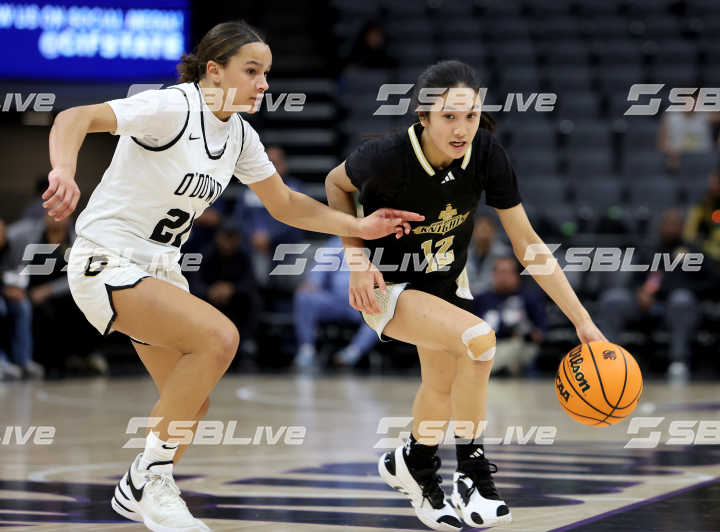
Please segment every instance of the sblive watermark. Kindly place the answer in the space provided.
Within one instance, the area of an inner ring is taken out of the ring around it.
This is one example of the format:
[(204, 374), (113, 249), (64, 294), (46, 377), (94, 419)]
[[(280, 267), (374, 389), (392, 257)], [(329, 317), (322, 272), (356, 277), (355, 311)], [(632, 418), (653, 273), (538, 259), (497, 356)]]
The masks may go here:
[[(668, 112), (688, 112), (692, 111), (711, 112), (720, 112), (720, 87), (676, 87), (669, 90), (667, 99), (670, 103), (664, 110)], [(629, 106), (623, 115), (636, 116), (653, 116), (660, 112), (662, 97), (652, 97), (645, 103), (637, 103)], [(627, 101), (632, 102), (639, 102), (643, 96), (655, 96), (664, 88), (666, 84), (633, 84), (629, 89)]]
[[(418, 272), (449, 271), (455, 260), (451, 237), (435, 241), (431, 240), (421, 243), (420, 252), (405, 252), (399, 259), (395, 254), (393, 260), (384, 259), (385, 249), (380, 247), (374, 249), (364, 248), (319, 247), (313, 252), (311, 271), (317, 272), (366, 270), (371, 263), (379, 272)], [(634, 263), (635, 247), (568, 247), (565, 253), (562, 271), (596, 271), (600, 272), (635, 271), (673, 271), (677, 269), (687, 272), (700, 272), (704, 258), (703, 253), (655, 253), (649, 263)], [(305, 273), (311, 260), (304, 255), (312, 245), (307, 244), (280, 244), (275, 249), (273, 261), (277, 263), (269, 274), (276, 276), (297, 276)], [(543, 263), (529, 264), (521, 273), (525, 275), (548, 275), (554, 273), (557, 263), (554, 255), (562, 244), (531, 244), (526, 247), (523, 263), (544, 259)]]
[[(454, 252), (447, 250), (441, 250), (435, 253), (404, 253), (400, 264), (383, 262), (384, 248), (377, 248), (373, 250), (366, 248), (353, 248), (345, 250), (341, 247), (320, 247), (315, 250), (314, 261), (311, 271), (345, 271), (362, 270), (367, 268), (368, 260), (380, 271), (398, 271), (402, 272), (413, 271), (447, 271), (454, 260)], [(273, 257), (273, 262), (282, 262), (290, 258), (295, 259), (291, 264), (277, 264), (268, 275), (275, 276), (297, 276), (305, 273), (308, 262), (302, 255), (310, 248), (310, 244), (280, 244), (276, 247)]]
[[(642, 449), (650, 449), (657, 448), (661, 442), (665, 445), (720, 445), (720, 420), (674, 420), (667, 424), (666, 430), (651, 430), (647, 436), (632, 437), (623, 448)], [(665, 417), (635, 417), (630, 420), (627, 430), (627, 434), (641, 434), (646, 429), (658, 429), (664, 421)], [(668, 435), (663, 441), (663, 435)]]
[[(700, 272), (704, 258), (703, 253), (677, 253), (673, 256), (666, 252), (653, 254), (651, 262), (639, 264), (633, 262), (635, 247), (622, 248), (618, 247), (568, 247), (565, 253), (565, 264), (561, 269), (566, 272), (571, 271), (586, 272), (590, 271), (599, 272), (615, 272), (619, 271), (628, 272), (663, 271), (670, 272), (679, 269), (685, 272)], [(528, 265), (520, 274), (527, 275), (548, 275), (554, 273), (556, 262), (553, 254), (560, 248), (562, 244), (529, 244), (526, 249), (523, 261), (532, 261), (541, 256), (548, 257), (544, 263)], [(547, 255), (548, 249), (553, 257)]]
[(22, 112), (31, 110), (37, 112), (51, 112), (56, 99), (56, 95), (52, 93), (38, 93), (32, 92), (25, 95), (19, 93), (6, 93), (3, 99), (0, 111), (4, 112), (15, 111)]
[[(172, 421), (168, 427), (168, 440), (179, 445), (255, 445), (303, 445), (308, 429), (304, 426), (257, 426), (252, 430), (242, 429), (238, 430), (239, 421), (233, 420), (226, 422), (215, 420), (185, 421)], [(142, 433), (142, 437), (130, 438), (122, 447), (140, 449), (146, 446), (145, 429), (154, 429), (163, 418), (157, 417), (134, 417), (129, 420), (126, 433), (132, 435)]]
[[(145, 251), (132, 248), (120, 248), (116, 249), (102, 248), (78, 248), (75, 255), (72, 247), (65, 250), (63, 257), (65, 264), (60, 271), (65, 272), (79, 272), (89, 276), (96, 276), (107, 268), (122, 268), (139, 263), (146, 264), (151, 271), (158, 268), (171, 269), (178, 266), (182, 272), (197, 272), (200, 268), (204, 256), (200, 253), (185, 253), (180, 257), (172, 253), (153, 253), (149, 254)], [(60, 244), (28, 244), (24, 250), (22, 260), (26, 265), (18, 273), (20, 277), (49, 275), (55, 272), (59, 260), (54, 254), (60, 248)]]
[(56, 430), (55, 426), (31, 426), (25, 427), (17, 425), (7, 425), (1, 433), (3, 438), (0, 441), (0, 445), (5, 446), (10, 446), (15, 445), (19, 446), (26, 445), (51, 445), (54, 441)]
[[(485, 102), (488, 88), (481, 88), (476, 91), (466, 87), (451, 87), (449, 88), (423, 88), (418, 91), (417, 98), (417, 107), (412, 112), (420, 111), (445, 110), (470, 110), (494, 112), (509, 112), (513, 111), (522, 112), (532, 111), (541, 112), (550, 112), (554, 110), (557, 99), (557, 93), (527, 93), (513, 92), (507, 93), (503, 103), (495, 104)], [(401, 116), (407, 114), (410, 109), (411, 98), (407, 96), (415, 84), (382, 84), (378, 89), (377, 102), (387, 102), (391, 96), (401, 96), (396, 104), (381, 104), (373, 114), (377, 116)]]
[[(487, 422), (474, 423), (470, 421), (455, 421), (425, 420), (419, 423), (417, 436), (419, 440), (423, 440), (435, 444), (455, 444), (458, 436), (468, 440), (473, 439), (489, 445), (552, 445), (557, 435), (557, 428), (553, 426), (531, 426), (515, 425), (509, 426), (499, 435), (486, 435)], [(382, 417), (378, 423), (377, 434), (386, 435), (390, 433), (391, 429), (409, 429), (400, 432), (394, 437), (383, 437), (375, 444), (374, 448), (390, 449), (400, 447), (409, 437), (413, 417)]]
[[(250, 98), (244, 103), (239, 103), (238, 88), (229, 88), (225, 91), (219, 88), (204, 88), (203, 92), (205, 103), (210, 111), (239, 112), (248, 112), (260, 109), (264, 103), (266, 111), (273, 112), (281, 110), (290, 113), (297, 113), (303, 111), (307, 98), (306, 93), (281, 93), (275, 94), (268, 92), (264, 93), (254, 101)], [(46, 112), (52, 112), (57, 98), (56, 93), (37, 92), (24, 93), (18, 92), (8, 92), (3, 96), (0, 111), (5, 112), (23, 112), (27, 111)], [(146, 111), (149, 116), (161, 111), (165, 113), (172, 112), (187, 113), (187, 105), (184, 101), (175, 106), (172, 101), (163, 102), (163, 107)], [(133, 84), (128, 87), (127, 97), (149, 90), (162, 88), (163, 84)]]
[[(266, 110), (270, 112), (281, 110), (292, 113), (301, 112), (304, 108), (307, 98), (306, 93), (282, 93), (274, 94), (267, 91), (258, 97), (256, 103), (237, 103), (239, 90), (233, 87), (225, 89), (210, 87), (203, 87), (204, 102), (211, 111), (237, 112), (248, 112), (254, 109), (259, 109), (264, 102)], [(148, 90), (155, 90), (163, 88), (163, 84), (131, 84), (126, 95), (129, 97)], [(174, 109), (164, 103), (163, 112), (176, 110), (185, 113), (188, 105), (183, 101), (178, 100), (178, 108)]]

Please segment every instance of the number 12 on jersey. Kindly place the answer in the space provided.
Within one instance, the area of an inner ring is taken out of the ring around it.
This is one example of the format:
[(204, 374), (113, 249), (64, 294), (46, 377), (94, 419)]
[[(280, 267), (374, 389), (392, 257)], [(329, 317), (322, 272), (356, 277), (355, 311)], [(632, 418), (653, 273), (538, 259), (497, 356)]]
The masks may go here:
[(428, 240), (420, 244), (428, 264), (425, 273), (429, 273), (440, 270), (448, 266), (454, 262), (454, 251), (450, 249), (454, 240), (454, 235), (442, 239), (436, 242), (434, 247), (437, 247), (437, 252), (433, 254), (433, 240)]
[[(150, 237), (151, 240), (161, 243), (166, 244), (172, 240), (171, 245), (179, 248), (182, 243), (182, 238), (191, 230), (194, 220), (195, 214), (188, 213), (182, 210), (174, 208), (167, 212), (168, 218), (161, 219), (155, 227)], [(188, 226), (178, 233), (173, 232), (180, 228), (188, 222), (190, 220)]]

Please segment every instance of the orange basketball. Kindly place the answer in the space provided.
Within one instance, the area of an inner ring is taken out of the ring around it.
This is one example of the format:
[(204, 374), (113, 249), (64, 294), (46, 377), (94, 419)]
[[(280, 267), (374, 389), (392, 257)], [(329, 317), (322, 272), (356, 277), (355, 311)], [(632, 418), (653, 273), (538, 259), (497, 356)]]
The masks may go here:
[(555, 380), (556, 395), (565, 412), (575, 420), (586, 425), (606, 426), (615, 424), (621, 421), (633, 411), (637, 405), (643, 388), (643, 381), (641, 371), (633, 356), (620, 346), (609, 342), (596, 341), (579, 345), (566, 354), (559, 366)]

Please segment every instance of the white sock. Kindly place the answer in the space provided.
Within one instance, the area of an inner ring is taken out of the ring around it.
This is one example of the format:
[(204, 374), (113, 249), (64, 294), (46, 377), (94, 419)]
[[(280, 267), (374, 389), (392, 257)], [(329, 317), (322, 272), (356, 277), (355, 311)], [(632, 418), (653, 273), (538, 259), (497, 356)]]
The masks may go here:
[(173, 468), (173, 459), (178, 447), (176, 443), (171, 445), (159, 439), (155, 432), (150, 431), (146, 440), (146, 445), (142, 456), (140, 460), (139, 469), (150, 470), (155, 473), (171, 473)]

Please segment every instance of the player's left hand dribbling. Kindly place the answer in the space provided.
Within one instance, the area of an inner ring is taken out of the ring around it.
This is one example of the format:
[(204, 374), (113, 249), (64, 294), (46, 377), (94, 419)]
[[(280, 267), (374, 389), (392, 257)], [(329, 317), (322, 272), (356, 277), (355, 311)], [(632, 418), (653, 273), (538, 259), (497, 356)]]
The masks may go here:
[(400, 238), (405, 234), (409, 234), (410, 230), (410, 222), (424, 220), (424, 216), (412, 212), (387, 208), (381, 208), (366, 217), (358, 220), (359, 231), (357, 236), (366, 240), (370, 240), (384, 237), (391, 234), (395, 234), (396, 238)]
[(68, 169), (62, 168), (53, 168), (48, 175), (48, 187), (41, 197), (45, 202), (41, 205), (48, 210), (48, 215), (52, 217), (57, 221), (61, 221), (71, 214), (75, 209), (80, 197), (80, 191), (74, 178), (73, 172)]

